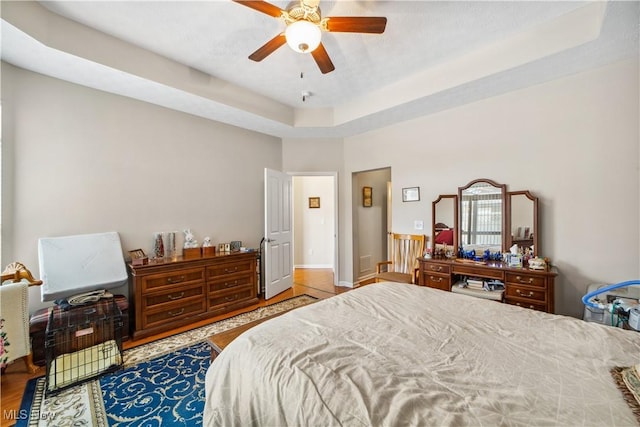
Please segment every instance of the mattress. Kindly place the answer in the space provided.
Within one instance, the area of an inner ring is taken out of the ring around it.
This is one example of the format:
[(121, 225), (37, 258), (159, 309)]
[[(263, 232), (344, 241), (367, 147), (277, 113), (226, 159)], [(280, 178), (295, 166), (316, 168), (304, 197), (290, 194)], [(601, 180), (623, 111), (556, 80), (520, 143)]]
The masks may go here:
[(380, 283), (365, 286), (295, 310), (250, 329), (227, 346), (210, 366), (206, 376), (206, 397), (203, 422), (205, 426), (343, 425), (350, 426), (446, 425), (454, 426), (477, 425), (592, 425), (622, 426), (637, 425), (636, 419), (610, 375), (612, 367), (640, 364), (640, 333), (419, 286), (393, 283)]

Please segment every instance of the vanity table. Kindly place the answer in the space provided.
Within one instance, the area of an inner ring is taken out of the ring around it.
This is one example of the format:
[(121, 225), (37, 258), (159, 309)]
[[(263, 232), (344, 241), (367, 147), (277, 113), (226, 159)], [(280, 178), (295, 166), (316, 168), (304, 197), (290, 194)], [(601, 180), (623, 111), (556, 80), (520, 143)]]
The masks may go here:
[(472, 276), (487, 279), (494, 279), (502, 281), (505, 285), (504, 302), (510, 304), (554, 314), (554, 285), (556, 273), (552, 271), (536, 270), (525, 268), (512, 268), (501, 262), (495, 261), (482, 262), (457, 259), (433, 259), (419, 258), (419, 284), (421, 285), (448, 291), (458, 282), (462, 276)]
[[(556, 272), (550, 269), (536, 270), (525, 267), (512, 267), (502, 261), (487, 261), (457, 258), (459, 247), (466, 251), (475, 250), (476, 255), (482, 256), (487, 249), (491, 253), (505, 253), (515, 245), (523, 253), (527, 252), (532, 256), (538, 256), (540, 246), (538, 216), (538, 198), (528, 191), (507, 191), (507, 186), (488, 179), (477, 179), (458, 189), (457, 194), (441, 195), (432, 203), (432, 258), (419, 258), (419, 284), (449, 292), (464, 276), (498, 280), (504, 283), (505, 289), (503, 302), (549, 313), (554, 313), (554, 291)], [(443, 229), (449, 233), (448, 245), (442, 238)]]

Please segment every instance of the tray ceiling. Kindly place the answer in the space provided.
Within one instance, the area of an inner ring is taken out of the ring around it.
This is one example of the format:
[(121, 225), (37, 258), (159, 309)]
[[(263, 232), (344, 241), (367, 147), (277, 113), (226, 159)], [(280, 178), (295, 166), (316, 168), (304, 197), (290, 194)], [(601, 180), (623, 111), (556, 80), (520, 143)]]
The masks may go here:
[[(323, 16), (387, 16), (386, 33), (379, 35), (323, 32), (323, 42), (337, 69), (330, 74), (321, 74), (312, 58), (283, 46), (260, 63), (248, 60), (248, 55), (284, 29), (284, 22), (230, 1), (90, 1), (2, 2), (2, 59), (17, 66), (54, 77), (275, 136), (284, 137), (346, 137), (568, 75), (638, 55), (639, 21), (639, 2), (611, 2), (371, 1), (320, 1)], [(279, 8), (286, 8), (289, 2), (273, 1)], [(312, 94), (303, 101), (302, 92)]]

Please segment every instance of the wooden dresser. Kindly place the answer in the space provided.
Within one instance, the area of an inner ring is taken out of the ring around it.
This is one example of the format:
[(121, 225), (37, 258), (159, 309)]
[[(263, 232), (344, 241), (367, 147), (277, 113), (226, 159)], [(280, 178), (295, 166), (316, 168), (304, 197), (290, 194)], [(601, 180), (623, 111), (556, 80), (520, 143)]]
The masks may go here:
[(227, 253), (204, 258), (150, 261), (147, 265), (129, 265), (130, 277), (129, 283), (130, 311), (134, 315), (133, 328), (133, 338), (137, 339), (168, 330), (206, 318), (226, 313), (258, 302), (257, 292), (256, 255), (254, 251), (244, 253)]
[(464, 260), (429, 259), (419, 258), (419, 285), (450, 291), (452, 286), (463, 276), (472, 276), (489, 279), (496, 279), (502, 281), (505, 285), (505, 303), (521, 306), (554, 314), (554, 290), (556, 273), (551, 271), (532, 270), (527, 268), (511, 268), (500, 262), (468, 262)]

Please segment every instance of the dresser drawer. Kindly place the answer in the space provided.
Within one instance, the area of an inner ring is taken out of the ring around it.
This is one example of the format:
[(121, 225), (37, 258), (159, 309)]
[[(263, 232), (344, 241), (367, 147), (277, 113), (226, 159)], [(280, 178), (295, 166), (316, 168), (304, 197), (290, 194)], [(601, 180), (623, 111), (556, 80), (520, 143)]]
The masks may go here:
[(159, 293), (155, 293), (143, 296), (143, 309), (154, 308), (154, 307), (161, 304), (173, 303), (176, 301), (181, 301), (190, 298), (197, 297), (204, 298), (204, 284), (195, 284), (197, 285), (186, 286), (165, 291)]
[(233, 304), (246, 299), (250, 299), (255, 297), (256, 290), (253, 284), (223, 292), (209, 293), (208, 304), (208, 309), (212, 310), (226, 305)]
[(508, 298), (506, 298), (505, 303), (517, 306), (540, 311), (547, 312), (547, 308), (546, 304), (542, 304), (538, 302), (532, 301), (528, 301), (516, 300)]
[(472, 265), (462, 264), (456, 263), (453, 268), (453, 273), (462, 275), (471, 276), (475, 276), (483, 278), (490, 279), (504, 280), (504, 274), (503, 270), (496, 268), (489, 268)]
[(208, 292), (214, 292), (228, 289), (235, 288), (247, 285), (253, 285), (255, 282), (254, 275), (252, 272), (251, 274), (235, 275), (220, 279), (219, 277), (214, 280), (210, 280), (207, 284)]
[(141, 289), (143, 294), (151, 291), (160, 290), (163, 288), (172, 288), (178, 285), (184, 285), (200, 281), (204, 281), (204, 268), (196, 268), (164, 273), (153, 274), (142, 278)]
[(447, 276), (425, 273), (425, 282), (426, 286), (433, 288), (450, 291), (451, 286), (451, 277), (447, 275)]
[(506, 284), (506, 296), (509, 298), (514, 298), (531, 300), (546, 303), (546, 291), (543, 289), (539, 289), (521, 286), (510, 284)]
[(217, 279), (221, 276), (237, 274), (242, 273), (253, 272), (255, 268), (256, 263), (255, 259), (248, 259), (246, 260), (207, 267), (206, 275), (208, 280)]
[(430, 263), (428, 262), (424, 264), (424, 271), (427, 273), (431, 273), (450, 274), (450, 266), (445, 264)]
[(506, 272), (506, 282), (515, 284), (520, 285), (533, 286), (542, 288), (546, 288), (546, 278), (542, 276), (538, 276), (524, 273), (520, 273)]
[(172, 304), (168, 304), (160, 310), (156, 310), (145, 312), (143, 316), (143, 328), (150, 328), (163, 325), (169, 322), (203, 313), (206, 311), (206, 301), (203, 297), (198, 299), (195, 299), (182, 301)]

